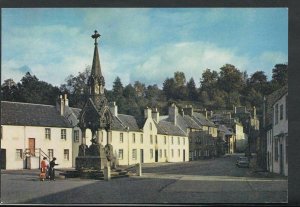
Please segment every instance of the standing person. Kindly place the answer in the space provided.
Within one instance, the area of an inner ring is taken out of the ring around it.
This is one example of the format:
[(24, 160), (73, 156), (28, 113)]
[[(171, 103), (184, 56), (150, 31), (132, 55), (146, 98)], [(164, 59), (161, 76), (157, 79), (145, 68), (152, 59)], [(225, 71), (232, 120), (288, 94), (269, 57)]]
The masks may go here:
[(46, 174), (46, 179), (50, 179), (49, 170), (49, 166), (50, 168), (48, 159), (44, 160), (46, 161), (46, 167), (47, 165)]
[(55, 180), (55, 171), (54, 166), (57, 165), (59, 165), (55, 163), (56, 158), (54, 156), (53, 159), (50, 163), (49, 172), (50, 180), (56, 181)]
[(47, 167), (47, 159), (45, 156), (41, 162), (41, 170), (40, 177), (41, 181), (44, 181), (45, 177), (46, 179)]

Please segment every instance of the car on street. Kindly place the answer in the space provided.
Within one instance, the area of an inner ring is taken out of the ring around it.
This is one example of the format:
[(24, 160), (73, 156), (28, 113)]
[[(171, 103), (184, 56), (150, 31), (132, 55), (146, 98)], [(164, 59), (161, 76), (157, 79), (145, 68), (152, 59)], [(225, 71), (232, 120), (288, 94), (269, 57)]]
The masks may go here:
[(236, 162), (236, 166), (239, 167), (245, 167), (249, 168), (249, 161), (248, 157), (239, 157)]

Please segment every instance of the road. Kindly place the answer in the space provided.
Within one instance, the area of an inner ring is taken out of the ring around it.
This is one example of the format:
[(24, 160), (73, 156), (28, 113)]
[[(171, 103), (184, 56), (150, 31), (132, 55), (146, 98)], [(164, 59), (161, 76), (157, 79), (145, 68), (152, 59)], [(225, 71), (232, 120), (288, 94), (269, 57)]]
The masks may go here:
[(202, 160), (183, 163), (165, 163), (143, 164), (143, 174), (141, 177), (133, 176), (126, 178), (114, 179), (109, 181), (80, 179), (58, 179), (54, 182), (46, 181), (43, 182), (39, 181), (37, 176), (38, 172), (33, 170), (11, 171), (3, 171), (1, 177), (1, 203), (51, 204), (68, 204), (72, 203), (99, 204), (122, 203), (120, 204), (137, 203), (151, 204), (154, 203), (261, 203), (283, 203), (287, 202), (287, 179), (279, 176), (261, 175), (251, 172), (251, 168), (237, 168), (234, 164), (237, 156), (229, 156), (231, 157), (218, 158), (211, 160)]

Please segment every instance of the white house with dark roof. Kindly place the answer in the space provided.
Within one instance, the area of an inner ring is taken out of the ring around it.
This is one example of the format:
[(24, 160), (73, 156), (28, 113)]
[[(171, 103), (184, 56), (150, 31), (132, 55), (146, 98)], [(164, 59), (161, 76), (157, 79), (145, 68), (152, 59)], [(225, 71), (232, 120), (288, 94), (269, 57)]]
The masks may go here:
[(8, 169), (39, 168), (40, 161), (45, 156), (49, 158), (56, 157), (59, 164), (59, 167), (64, 168), (72, 167), (72, 127), (67, 120), (57, 111), (55, 106), (36, 104), (1, 101), (1, 169)]
[(288, 146), (288, 106), (287, 101), (288, 93), (288, 89), (287, 85), (286, 85), (264, 98), (263, 111), (263, 129), (264, 135), (260, 139), (260, 148), (262, 152), (259, 157), (260, 165), (265, 168), (270, 172), (282, 174), (288, 176), (288, 152), (287, 154)]

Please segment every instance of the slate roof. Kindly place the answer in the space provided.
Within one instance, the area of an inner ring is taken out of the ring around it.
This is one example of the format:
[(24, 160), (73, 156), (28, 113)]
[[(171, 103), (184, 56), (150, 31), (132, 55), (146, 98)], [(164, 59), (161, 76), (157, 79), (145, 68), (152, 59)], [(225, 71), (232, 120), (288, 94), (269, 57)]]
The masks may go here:
[[(127, 130), (127, 126), (129, 131), (141, 131), (134, 116), (122, 114), (118, 114), (118, 116), (113, 116), (112, 125), (112, 130), (122, 131)], [(70, 109), (72, 109), (73, 113), (77, 116), (77, 120), (79, 117), (81, 109), (77, 108), (72, 108), (70, 106)]]
[(179, 127), (174, 125), (173, 123), (166, 121), (160, 121), (158, 124), (158, 132), (159, 134), (163, 134), (179, 136), (187, 136)]
[(200, 123), (200, 124), (205, 126), (216, 127), (214, 123), (210, 121), (205, 117), (204, 116), (204, 115), (200, 113), (196, 113), (196, 111), (193, 115), (193, 117), (195, 121)]
[(197, 129), (201, 129), (201, 128), (191, 116), (185, 115), (184, 114), (183, 119), (184, 119), (186, 123), (189, 128)]
[(38, 126), (59, 127), (70, 128), (72, 127), (65, 117), (60, 115), (55, 106), (49, 105), (36, 104), (28, 103), (15, 102), (1, 101), (1, 124), (4, 125), (32, 126)]
[(122, 124), (129, 128), (130, 131), (141, 131), (138, 126), (136, 120), (134, 116), (122, 114), (118, 114), (118, 118), (121, 120)]

